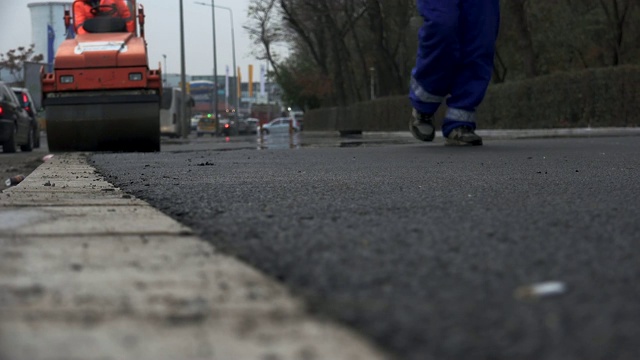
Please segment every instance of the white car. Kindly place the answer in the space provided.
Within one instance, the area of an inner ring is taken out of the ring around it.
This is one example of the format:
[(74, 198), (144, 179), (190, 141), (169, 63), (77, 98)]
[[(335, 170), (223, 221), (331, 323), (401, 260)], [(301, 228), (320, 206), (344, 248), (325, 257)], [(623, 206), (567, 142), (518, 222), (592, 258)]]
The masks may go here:
[(200, 120), (202, 117), (202, 115), (196, 115), (191, 118), (190, 126), (192, 131), (197, 131), (198, 124)]
[(262, 126), (262, 134), (279, 133), (284, 133), (289, 132), (290, 128), (295, 132), (300, 131), (300, 127), (297, 121), (294, 119), (286, 117), (277, 118)]

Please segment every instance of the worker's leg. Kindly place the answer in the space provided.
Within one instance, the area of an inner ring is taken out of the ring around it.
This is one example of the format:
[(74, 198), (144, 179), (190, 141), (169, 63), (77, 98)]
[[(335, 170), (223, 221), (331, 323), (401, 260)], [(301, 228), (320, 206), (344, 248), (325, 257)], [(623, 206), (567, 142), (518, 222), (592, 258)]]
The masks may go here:
[(434, 114), (444, 99), (451, 91), (455, 66), (459, 53), (458, 38), (459, 0), (418, 0), (416, 5), (425, 22), (419, 31), (419, 41), (417, 54), (416, 65), (412, 72), (410, 91), (410, 99), (414, 108), (420, 113), (427, 114)]
[(451, 96), (447, 99), (448, 111), (443, 123), (443, 134), (445, 138), (455, 127), (468, 126), (475, 130), (476, 126), (475, 111), (478, 105), (482, 102), (492, 75), (494, 59), (495, 47), (499, 26), (500, 11), (499, 6), (499, 0), (460, 0), (460, 26), (459, 30), (460, 48), (460, 56), (456, 69), (453, 84), (450, 92)]

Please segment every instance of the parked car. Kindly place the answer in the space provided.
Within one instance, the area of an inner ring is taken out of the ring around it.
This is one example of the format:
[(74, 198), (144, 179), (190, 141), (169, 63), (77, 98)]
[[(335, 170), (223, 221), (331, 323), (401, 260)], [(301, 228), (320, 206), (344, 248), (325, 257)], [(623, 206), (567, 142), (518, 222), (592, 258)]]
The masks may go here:
[(205, 117), (203, 116), (198, 121), (196, 133), (198, 137), (200, 137), (205, 134), (209, 134), (212, 136), (216, 135), (216, 122), (214, 118)]
[(40, 148), (41, 130), (40, 125), (38, 119), (38, 113), (35, 107), (35, 103), (28, 89), (22, 88), (13, 87), (12, 90), (18, 99), (21, 105), (25, 110), (28, 114), (32, 120), (32, 126), (34, 130), (34, 148)]
[(258, 129), (259, 119), (255, 118), (249, 118), (241, 120), (240, 119), (239, 133), (242, 134), (257, 134)]
[(35, 135), (36, 129), (33, 125), (35, 121), (22, 106), (15, 94), (4, 82), (0, 82), (0, 142), (4, 153), (16, 153), (18, 145), (23, 152), (33, 151), (35, 143)]
[(197, 131), (199, 121), (203, 116), (199, 114), (192, 116), (191, 118), (191, 124), (190, 124), (192, 132), (193, 131)]
[(250, 121), (248, 123), (247, 119), (240, 119), (236, 126), (236, 119), (221, 119), (220, 124), (221, 129), (221, 133), (225, 136), (237, 135), (256, 134), (257, 132), (257, 126)]
[(291, 113), (290, 111), (290, 116), (294, 118), (297, 122), (301, 131), (303, 130), (304, 114), (302, 111), (292, 111)]
[(229, 136), (233, 134), (234, 132), (233, 126), (236, 125), (234, 121), (227, 118), (223, 119), (220, 119), (219, 123), (221, 131), (222, 136)]
[(263, 125), (262, 130), (261, 130), (263, 134), (278, 133), (283, 133), (288, 132), (291, 128), (295, 132), (300, 131), (300, 126), (296, 120), (288, 117), (281, 117), (273, 120), (268, 123)]

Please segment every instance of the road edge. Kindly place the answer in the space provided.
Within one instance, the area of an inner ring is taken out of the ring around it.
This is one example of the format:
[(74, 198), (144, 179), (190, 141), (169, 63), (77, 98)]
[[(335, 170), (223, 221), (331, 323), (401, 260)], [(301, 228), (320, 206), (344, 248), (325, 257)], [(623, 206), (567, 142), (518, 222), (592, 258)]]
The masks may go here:
[(153, 359), (299, 359), (390, 359), (365, 338), (338, 324), (311, 316), (305, 309), (304, 304), (280, 284), (246, 264), (217, 252), (212, 245), (193, 235), (191, 230), (140, 200), (107, 182), (87, 161), (88, 154), (55, 154), (52, 160), (41, 165), (17, 186), (0, 193), (0, 258), (7, 259), (0, 267), (4, 275), (0, 284), (0, 359), (27, 360), (72, 358), (95, 359), (118, 358)]

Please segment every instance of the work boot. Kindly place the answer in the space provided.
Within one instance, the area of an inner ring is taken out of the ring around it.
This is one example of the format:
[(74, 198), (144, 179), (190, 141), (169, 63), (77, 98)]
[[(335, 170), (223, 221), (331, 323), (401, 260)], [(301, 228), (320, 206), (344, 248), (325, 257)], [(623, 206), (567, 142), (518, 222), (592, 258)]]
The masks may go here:
[(481, 137), (477, 135), (471, 127), (467, 126), (457, 127), (458, 128), (453, 129), (446, 139), (445, 145), (450, 146), (481, 146), (483, 143)]
[(414, 109), (412, 113), (412, 118), (409, 125), (410, 131), (413, 136), (418, 140), (422, 141), (429, 142), (433, 141), (435, 134), (435, 128), (433, 124), (434, 117), (432, 115), (420, 113)]

